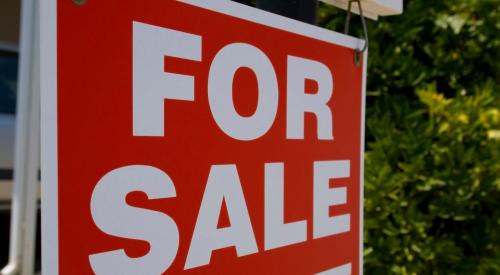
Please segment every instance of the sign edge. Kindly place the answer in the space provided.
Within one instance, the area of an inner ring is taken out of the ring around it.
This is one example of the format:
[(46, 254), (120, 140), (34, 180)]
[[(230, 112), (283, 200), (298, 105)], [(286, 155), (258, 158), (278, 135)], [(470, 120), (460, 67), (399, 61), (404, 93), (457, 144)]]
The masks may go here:
[(46, 0), (44, 3), (39, 5), (40, 19), (39, 25), (40, 35), (40, 72), (41, 112), (40, 116), (41, 122), (41, 171), (42, 181), (41, 216), (42, 270), (42, 274), (48, 274), (55, 275), (59, 274), (59, 251), (58, 228), (58, 183), (57, 142), (58, 138), (57, 133), (57, 0)]
[(213, 0), (209, 1), (201, 0), (177, 0), (180, 2), (234, 17), (281, 30), (293, 33), (332, 44), (341, 46), (352, 49), (360, 49), (364, 44), (364, 40), (331, 30), (330, 30), (313, 25), (261, 10), (228, 0)]

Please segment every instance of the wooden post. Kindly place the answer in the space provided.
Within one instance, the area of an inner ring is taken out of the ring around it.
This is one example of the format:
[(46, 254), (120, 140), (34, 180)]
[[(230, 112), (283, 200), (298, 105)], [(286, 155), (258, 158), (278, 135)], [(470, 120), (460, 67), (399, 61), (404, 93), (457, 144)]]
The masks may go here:
[(257, 8), (271, 12), (277, 14), (290, 18), (304, 22), (316, 25), (317, 21), (318, 0), (257, 0), (256, 4)]

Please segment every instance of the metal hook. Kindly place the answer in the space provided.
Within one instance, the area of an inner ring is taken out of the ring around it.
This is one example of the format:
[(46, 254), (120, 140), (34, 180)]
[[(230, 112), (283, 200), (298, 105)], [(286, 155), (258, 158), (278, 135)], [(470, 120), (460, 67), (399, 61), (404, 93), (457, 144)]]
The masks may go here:
[(349, 31), (351, 14), (352, 10), (352, 2), (357, 2), (361, 19), (365, 44), (362, 49), (355, 49), (354, 60), (355, 65), (358, 67), (361, 59), (361, 55), (367, 50), (369, 41), (368, 40), (368, 33), (366, 24), (365, 19), (363, 15), (363, 11), (362, 7), (361, 2), (360, 0), (349, 0), (346, 20), (344, 33), (348, 36)]

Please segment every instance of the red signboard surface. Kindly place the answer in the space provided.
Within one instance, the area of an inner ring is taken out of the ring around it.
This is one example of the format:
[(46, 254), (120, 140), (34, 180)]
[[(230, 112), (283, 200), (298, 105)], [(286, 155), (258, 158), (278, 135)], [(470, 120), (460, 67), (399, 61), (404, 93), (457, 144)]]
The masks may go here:
[(46, 274), (279, 274), (359, 274), (361, 270), (363, 111), (365, 61), (358, 68), (353, 62), (353, 49), (362, 43), (355, 39), (227, 1), (89, 0), (81, 6), (67, 0), (59, 0), (42, 7), (42, 74), (42, 78), (43, 208), (43, 267)]

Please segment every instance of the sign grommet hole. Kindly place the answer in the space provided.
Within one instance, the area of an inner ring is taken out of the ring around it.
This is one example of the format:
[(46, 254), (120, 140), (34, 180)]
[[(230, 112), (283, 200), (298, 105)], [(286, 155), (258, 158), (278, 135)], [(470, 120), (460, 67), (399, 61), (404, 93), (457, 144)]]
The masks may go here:
[(88, 0), (72, 0), (73, 3), (79, 6), (85, 5), (87, 1)]

